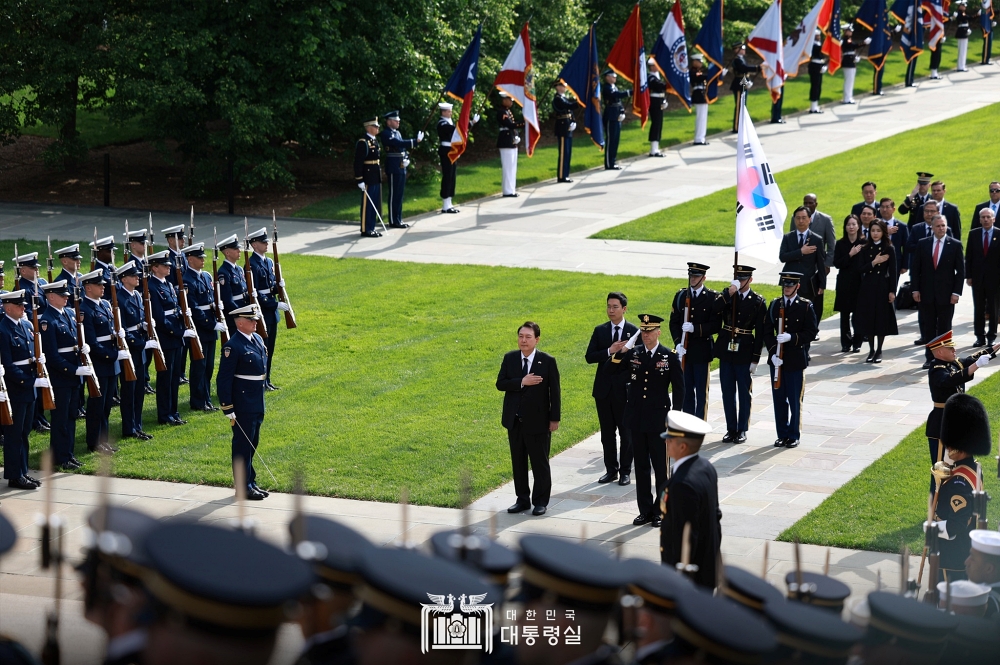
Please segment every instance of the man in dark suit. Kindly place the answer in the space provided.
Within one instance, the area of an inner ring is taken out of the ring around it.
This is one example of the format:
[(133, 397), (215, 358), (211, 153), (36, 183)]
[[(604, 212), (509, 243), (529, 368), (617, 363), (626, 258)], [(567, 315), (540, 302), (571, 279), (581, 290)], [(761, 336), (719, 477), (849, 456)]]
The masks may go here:
[(877, 217), (879, 210), (879, 205), (876, 199), (877, 191), (877, 184), (871, 181), (867, 181), (862, 185), (861, 189), (863, 197), (862, 201), (855, 204), (852, 207), (851, 213), (860, 219), (861, 210), (866, 207), (871, 208)]
[[(496, 388), (504, 393), (502, 425), (507, 429), (517, 501), (507, 509), (509, 513), (523, 512), (533, 505), (532, 515), (543, 515), (546, 511), (551, 489), (551, 474), (548, 460), (552, 433), (559, 428), (561, 403), (560, 382), (557, 364), (553, 357), (536, 349), (540, 336), (540, 329), (537, 323), (527, 321), (518, 328), (518, 350), (505, 353), (496, 382)], [(529, 487), (528, 476), (529, 459), (534, 481), (534, 491)]]
[[(597, 481), (602, 484), (618, 479), (621, 486), (629, 485), (633, 454), (629, 432), (624, 423), (624, 415), (626, 403), (627, 377), (624, 373), (610, 373), (608, 361), (612, 355), (621, 351), (629, 338), (637, 332), (638, 328), (624, 319), (627, 308), (627, 298), (623, 293), (613, 292), (608, 294), (606, 302), (608, 322), (595, 327), (585, 357), (589, 364), (597, 364), (592, 394), (595, 400), (600, 426), (606, 473)], [(621, 442), (620, 457), (616, 438), (616, 430)]]
[(685, 526), (689, 524), (690, 563), (699, 567), (693, 576), (694, 583), (712, 590), (716, 585), (716, 566), (720, 556), (722, 514), (719, 505), (717, 472), (708, 460), (698, 455), (705, 436), (713, 429), (707, 422), (690, 414), (678, 411), (669, 411), (666, 424), (667, 430), (661, 435), (666, 441), (666, 452), (671, 461), (672, 471), (660, 499), (660, 508), (663, 515), (660, 538), (662, 562), (672, 568), (681, 561)]
[[(818, 200), (816, 194), (810, 193), (803, 196), (803, 206), (807, 208), (810, 215), (810, 223), (809, 228), (823, 238), (825, 255), (824, 266), (827, 276), (833, 266), (834, 250), (837, 240), (832, 217), (822, 212), (817, 210)], [(823, 312), (823, 293), (817, 293), (813, 296), (814, 308), (819, 313)]]
[(933, 201), (937, 206), (938, 212), (945, 217), (949, 228), (953, 237), (961, 242), (962, 238), (961, 229), (961, 221), (958, 207), (945, 199), (946, 186), (942, 181), (938, 180), (931, 183), (930, 197), (927, 202)]
[[(918, 223), (909, 228), (905, 249), (907, 260), (912, 264), (912, 258), (918, 248), (920, 240), (933, 235), (932, 228), (932, 221), (935, 215), (939, 214), (937, 205), (935, 201), (928, 201), (923, 207), (924, 221)], [(947, 231), (948, 237), (954, 237), (950, 226)]]
[(896, 250), (897, 267), (900, 274), (905, 274), (908, 270), (909, 258), (906, 250), (910, 228), (894, 216), (896, 208), (893, 199), (884, 196), (879, 202), (879, 217), (885, 222), (889, 235), (890, 241)]
[(911, 192), (899, 206), (899, 211), (901, 215), (908, 215), (907, 227), (922, 221), (922, 205), (930, 199), (929, 190), (931, 181), (933, 174), (925, 172), (917, 172), (917, 183)]
[[(660, 524), (661, 517), (653, 502), (666, 483), (666, 453), (660, 435), (665, 430), (666, 414), (671, 408), (671, 393), (675, 405), (683, 405), (684, 383), (683, 374), (677, 355), (659, 343), (661, 317), (643, 313), (638, 317), (642, 343), (638, 344), (639, 334), (632, 336), (621, 352), (612, 355), (609, 370), (613, 373), (628, 373), (629, 377), (625, 422), (629, 430), (634, 453), (636, 492), (639, 514), (632, 523), (637, 526), (650, 523), (657, 528)], [(651, 494), (650, 475), (651, 466), (655, 477), (656, 494)]]
[(976, 205), (969, 229), (974, 229), (980, 227), (980, 212), (985, 208), (990, 209), (994, 214), (994, 221), (1000, 216), (1000, 182), (994, 181), (989, 184), (989, 200)]
[(826, 272), (825, 268), (826, 254), (823, 248), (824, 240), (820, 235), (810, 230), (811, 212), (804, 206), (799, 206), (793, 213), (794, 229), (783, 237), (779, 250), (779, 260), (784, 263), (782, 270), (786, 272), (795, 272), (802, 275), (800, 288), (801, 296), (813, 300), (817, 294), (822, 294), (826, 286)]
[[(947, 237), (947, 221), (942, 215), (935, 215), (932, 225), (933, 235), (920, 241), (917, 251), (913, 258), (911, 281), (912, 294), (915, 302), (919, 303), (918, 317), (922, 339), (930, 340), (951, 329), (955, 305), (962, 293), (965, 276), (965, 268), (961, 243), (955, 239)], [(925, 351), (926, 361), (923, 368), (929, 369), (933, 359), (933, 355), (929, 349)]]
[[(973, 347), (980, 347), (986, 344), (993, 345), (997, 334), (997, 319), (1000, 314), (1000, 301), (998, 297), (1000, 289), (1000, 238), (994, 228), (995, 218), (990, 208), (984, 208), (980, 213), (981, 227), (970, 231), (965, 253), (965, 272), (968, 285), (972, 287), (972, 296), (974, 308), (974, 328), (976, 339)], [(988, 315), (988, 330), (985, 322)]]

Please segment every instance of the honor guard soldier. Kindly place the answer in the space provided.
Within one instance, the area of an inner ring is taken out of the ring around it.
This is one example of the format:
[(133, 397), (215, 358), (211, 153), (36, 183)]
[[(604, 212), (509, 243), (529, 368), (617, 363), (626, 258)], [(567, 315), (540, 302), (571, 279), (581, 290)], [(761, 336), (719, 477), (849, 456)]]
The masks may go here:
[[(636, 615), (634, 622), (635, 646), (634, 665), (662, 665), (672, 654), (673, 633), (671, 623), (675, 616), (677, 602), (683, 596), (697, 591), (688, 578), (671, 568), (643, 559), (626, 559), (621, 562), (628, 570), (630, 578), (627, 593), (642, 599), (641, 604), (633, 604)], [(627, 632), (619, 638), (624, 642), (631, 639)]]
[(142, 662), (147, 665), (162, 665), (170, 663), (212, 663), (216, 665), (264, 665), (270, 661), (277, 639), (278, 627), (290, 619), (299, 598), (307, 594), (316, 578), (309, 565), (290, 553), (241, 531), (194, 523), (169, 523), (162, 525), (146, 536), (144, 549), (150, 563), (145, 578), (147, 590), (153, 601), (149, 610), (148, 639)]
[(82, 258), (78, 243), (68, 247), (62, 248), (55, 251), (55, 255), (59, 260), (62, 266), (62, 270), (54, 280), (65, 280), (71, 292), (69, 306), (76, 308), (75, 296), (76, 290), (80, 285), (78, 280), (81, 275), (80, 269)]
[(124, 261), (133, 261), (141, 277), (145, 269), (145, 261), (147, 245), (147, 232), (144, 228), (137, 230), (129, 231), (126, 235), (129, 247), (129, 251), (128, 255), (124, 257)]
[(385, 170), (389, 188), (389, 209), (390, 227), (397, 228), (408, 228), (408, 224), (403, 223), (402, 210), (407, 172), (410, 162), (408, 150), (416, 147), (424, 138), (424, 131), (418, 131), (416, 138), (404, 139), (398, 129), (400, 125), (400, 118), (399, 111), (391, 111), (383, 116), (387, 126), (380, 134), (382, 148), (386, 154)]
[(252, 304), (232, 311), (237, 330), (223, 347), (217, 378), (217, 392), (223, 414), (229, 418), (232, 429), (232, 457), (235, 477), (235, 465), (238, 459), (245, 465), (245, 478), (247, 485), (246, 499), (261, 500), (267, 497), (268, 493), (260, 489), (255, 482), (256, 475), (253, 465), (253, 456), (259, 445), (260, 429), (264, 419), (265, 409), (264, 395), (265, 389), (267, 354), (263, 340), (254, 332), (261, 315), (256, 305)]
[(663, 115), (668, 105), (666, 97), (667, 84), (655, 65), (655, 59), (650, 57), (647, 62), (649, 76), (647, 82), (650, 100), (649, 112), (650, 128), (648, 137), (650, 142), (650, 149), (649, 156), (656, 157), (665, 157), (658, 146), (662, 136)]
[(267, 365), (265, 389), (271, 392), (278, 389), (271, 381), (271, 371), (275, 348), (280, 312), (288, 311), (289, 307), (287, 303), (279, 302), (277, 298), (278, 286), (284, 287), (284, 283), (279, 284), (275, 273), (273, 260), (266, 256), (268, 240), (267, 229), (263, 228), (247, 237), (253, 252), (250, 257), (250, 264), (254, 279), (254, 286), (257, 293), (257, 301), (260, 306), (266, 329)]
[(921, 662), (934, 663), (938, 662), (945, 648), (948, 637), (956, 628), (958, 621), (955, 616), (941, 611), (932, 605), (901, 595), (896, 592), (876, 591), (868, 595), (867, 600), (870, 611), (870, 619), (859, 662), (870, 663), (916, 663)]
[(218, 242), (216, 248), (223, 253), (225, 259), (218, 269), (218, 277), (220, 296), (223, 307), (223, 312), (227, 325), (230, 334), (234, 334), (236, 330), (232, 314), (233, 310), (244, 307), (250, 303), (247, 297), (248, 288), (243, 268), (237, 263), (241, 257), (240, 244), (236, 235), (234, 234)]
[[(138, 375), (139, 368), (146, 366), (146, 347), (148, 343), (146, 338), (144, 308), (139, 285), (141, 274), (134, 261), (130, 260), (116, 270), (116, 276), (121, 285), (118, 295), (121, 325), (133, 364)], [(145, 393), (141, 380), (131, 382), (122, 380), (120, 406), (122, 425), (122, 438), (134, 438), (147, 441), (153, 437), (145, 432), (142, 425), (142, 415)]]
[(94, 265), (93, 270), (101, 270), (102, 282), (105, 287), (105, 292), (100, 296), (108, 300), (110, 296), (109, 288), (115, 271), (114, 260), (114, 253), (116, 246), (113, 235), (99, 239), (95, 242), (91, 242), (90, 245), (94, 252)]
[(104, 665), (128, 665), (142, 662), (141, 655), (146, 645), (147, 631), (141, 619), (147, 604), (147, 597), (142, 578), (149, 570), (149, 561), (145, 554), (144, 543), (146, 536), (160, 526), (160, 522), (144, 513), (124, 507), (105, 505), (88, 515), (88, 527), (84, 531), (85, 559), (76, 570), (81, 574), (84, 593), (84, 617), (107, 633), (107, 644)]
[(703, 64), (704, 56), (700, 53), (696, 53), (690, 56), (690, 70), (691, 100), (695, 113), (694, 145), (708, 145), (707, 136), (708, 102), (706, 92), (708, 83)]
[(211, 274), (203, 270), (206, 257), (203, 243), (199, 242), (183, 249), (187, 265), (182, 278), (188, 291), (188, 302), (192, 312), (192, 317), (205, 358), (199, 361), (191, 359), (190, 380), (190, 408), (195, 411), (215, 412), (219, 409), (212, 404), (211, 395), (212, 378), (215, 366), (215, 352), (219, 333), (227, 328), (216, 320), (214, 290)]
[(688, 262), (689, 287), (678, 291), (674, 298), (669, 322), (670, 332), (675, 345), (675, 351), (683, 366), (684, 378), (684, 402), (679, 409), (705, 419), (707, 411), (709, 380), (709, 367), (713, 357), (713, 336), (719, 331), (721, 323), (715, 308), (718, 293), (704, 286), (708, 265)]
[[(716, 568), (720, 557), (722, 512), (719, 508), (717, 472), (711, 463), (698, 455), (705, 436), (711, 432), (711, 426), (704, 420), (688, 413), (672, 410), (666, 416), (666, 431), (660, 435), (666, 442), (666, 452), (671, 469), (666, 485), (660, 496), (660, 511), (663, 515), (660, 536), (660, 561), (669, 566), (688, 564), (696, 566), (697, 570), (692, 570), (691, 578), (694, 584), (713, 590), (717, 584)], [(683, 535), (686, 525), (690, 525), (690, 560), (682, 563)]]
[(362, 193), (360, 227), (361, 236), (375, 238), (383, 235), (376, 230), (376, 226), (381, 216), (381, 184), (380, 151), (377, 136), (379, 127), (377, 118), (364, 122), (365, 136), (358, 140), (355, 146), (354, 169), (355, 182)]
[[(734, 98), (734, 112), (732, 129), (732, 133), (737, 133), (739, 118), (740, 98), (743, 92), (743, 88), (741, 82), (745, 75), (756, 73), (761, 71), (761, 65), (750, 65), (745, 61), (746, 50), (746, 46), (743, 42), (734, 46), (734, 57), (729, 69), (733, 69), (733, 76), (730, 86), (730, 90), (733, 94)], [(727, 70), (723, 69), (720, 79), (725, 76)]]
[(762, 613), (766, 605), (774, 603), (785, 603), (785, 597), (777, 588), (765, 580), (741, 568), (726, 564), (723, 569), (725, 577), (725, 585), (720, 590), (722, 595), (757, 613)]
[[(442, 213), (456, 214), (460, 211), (453, 206), (452, 199), (455, 195), (456, 175), (456, 166), (449, 156), (455, 131), (455, 126), (452, 118), (453, 112), (453, 104), (439, 101), (438, 106), (441, 116), (437, 123), (437, 132), (439, 141), (438, 152), (441, 165), (442, 179), (440, 191), (440, 196), (442, 200)], [(477, 112), (470, 118), (469, 129), (479, 121), (480, 116)]]
[(430, 547), (434, 556), (462, 564), (485, 576), (493, 584), (504, 590), (508, 587), (509, 573), (522, 562), (520, 554), (487, 537), (473, 534), (464, 534), (459, 530), (451, 530), (435, 533), (430, 540)]
[(358, 601), (353, 588), (360, 583), (359, 569), (365, 556), (374, 546), (360, 533), (336, 521), (319, 516), (301, 515), (291, 521), (288, 527), (297, 555), (312, 566), (317, 579), (308, 593), (300, 599), (301, 609), (297, 620), (306, 643), (295, 665), (321, 665), (354, 662), (348, 628), (345, 622), (350, 611)]
[[(973, 380), (974, 373), (981, 367), (986, 366), (991, 360), (992, 346), (989, 353), (978, 353), (958, 360), (951, 330), (929, 341), (926, 346), (933, 355), (934, 359), (928, 372), (928, 383), (934, 408), (928, 415), (925, 430), (928, 441), (931, 465), (935, 464), (944, 460), (944, 450), (940, 436), (944, 405), (952, 395), (965, 392), (965, 384)], [(929, 491), (934, 492), (935, 483), (932, 476)]]
[(767, 321), (764, 328), (764, 343), (768, 350), (777, 438), (773, 446), (793, 448), (799, 446), (802, 399), (804, 395), (804, 371), (808, 364), (808, 345), (815, 340), (818, 330), (817, 318), (810, 301), (798, 296), (801, 273), (791, 272), (780, 272), (780, 281), (784, 294), (773, 300), (769, 306)]
[(976, 583), (988, 585), (991, 589), (987, 604), (985, 616), (995, 621), (1000, 615), (1000, 532), (984, 529), (977, 529), (970, 532), (971, 550), (965, 563), (965, 567), (968, 579)]
[[(792, 601), (812, 605), (839, 616), (842, 612), (846, 599), (851, 595), (851, 589), (845, 584), (827, 575), (817, 573), (790, 571), (785, 575), (785, 582), (788, 589), (788, 598)], [(798, 581), (800, 574), (802, 582), (800, 587)]]
[(183, 315), (179, 310), (179, 304), (176, 289), (166, 278), (173, 270), (168, 250), (164, 250), (147, 257), (150, 270), (149, 293), (155, 328), (166, 367), (164, 371), (158, 372), (155, 385), (158, 424), (175, 426), (186, 424), (186, 421), (180, 418), (178, 408), (178, 395), (182, 365), (182, 350), (186, 344), (185, 338), (195, 336), (195, 332), (186, 329), (183, 322)]
[[(54, 466), (70, 472), (83, 466), (75, 456), (75, 424), (74, 419), (79, 407), (79, 388), (83, 377), (92, 375), (93, 371), (89, 366), (81, 365), (75, 311), (67, 306), (69, 295), (68, 285), (62, 280), (41, 286), (47, 302), (46, 310), (39, 316), (39, 325), (47, 368), (56, 407), (50, 411), (51, 422), (50, 441)], [(89, 352), (89, 347), (85, 347), (84, 351)]]
[(175, 271), (178, 265), (183, 273), (186, 263), (182, 250), (185, 245), (185, 226), (182, 224), (160, 230), (168, 245), (168, 254), (171, 265), (174, 269), (168, 274), (167, 279), (175, 288), (178, 286)]
[(831, 612), (802, 606), (797, 603), (779, 601), (767, 603), (763, 609), (765, 617), (776, 631), (779, 645), (773, 657), (776, 662), (807, 662), (825, 665), (846, 665), (856, 647), (864, 639), (864, 632), (856, 626), (846, 623)]
[(632, 96), (632, 90), (618, 90), (616, 84), (617, 74), (613, 69), (608, 69), (603, 72), (604, 79), (601, 85), (601, 98), (605, 105), (602, 119), (604, 127), (605, 146), (604, 157), (604, 170), (622, 170), (617, 164), (617, 154), (622, 123), (625, 119), (623, 100)]
[(824, 38), (822, 29), (816, 28), (814, 36), (814, 40), (811, 49), (811, 55), (808, 66), (808, 71), (810, 82), (810, 91), (809, 95), (810, 105), (809, 113), (814, 114), (820, 114), (824, 112), (819, 106), (822, 89), (823, 77), (827, 70), (827, 63), (822, 50)]
[(14, 258), (18, 272), (18, 278), (15, 290), (20, 289), (25, 291), (29, 297), (25, 313), (29, 320), (33, 318), (33, 309), (37, 304), (40, 316), (47, 304), (43, 301), (39, 304), (37, 299), (42, 297), (41, 288), (48, 282), (40, 276), (40, 268), (37, 251)]
[[(637, 526), (649, 523), (659, 528), (661, 517), (654, 501), (666, 484), (666, 450), (659, 435), (664, 431), (667, 413), (673, 405), (683, 405), (684, 377), (677, 354), (659, 343), (662, 317), (642, 313), (639, 317), (639, 331), (630, 338), (624, 349), (609, 358), (609, 373), (627, 372), (630, 376), (624, 420), (630, 432), (634, 458), (636, 491), (639, 514), (632, 522)], [(655, 481), (655, 494), (651, 493), (650, 480), (651, 466)]]
[(716, 315), (720, 317), (721, 328), (715, 343), (715, 357), (719, 359), (719, 378), (728, 433), (722, 438), (725, 443), (746, 443), (752, 404), (752, 375), (756, 370), (763, 346), (767, 307), (765, 299), (751, 289), (752, 277), (755, 268), (738, 264), (735, 268), (735, 278), (727, 289), (723, 290), (714, 305)]
[(83, 318), (84, 338), (90, 347), (90, 356), (95, 376), (100, 388), (100, 395), (95, 397), (93, 393), (88, 394), (86, 422), (86, 440), (88, 451), (110, 453), (116, 451), (109, 443), (109, 418), (112, 407), (112, 397), (117, 394), (117, 376), (120, 372), (119, 360), (130, 358), (128, 351), (118, 349), (115, 339), (114, 319), (110, 304), (102, 297), (105, 291), (105, 277), (102, 270), (95, 270), (79, 277), (83, 292), (78, 306)]
[(570, 183), (571, 162), (573, 139), (573, 132), (576, 128), (574, 112), (577, 106), (576, 102), (566, 96), (567, 87), (561, 79), (554, 84), (556, 92), (553, 98), (553, 114), (555, 121), (555, 132), (558, 142), (557, 182)]
[(765, 655), (771, 653), (778, 647), (775, 632), (762, 617), (724, 598), (706, 593), (683, 594), (678, 600), (675, 619), (672, 623), (675, 637), (672, 651), (673, 657), (665, 662), (748, 663), (764, 662)]
[(29, 439), (35, 408), (35, 389), (38, 382), (34, 352), (33, 326), (23, 316), (28, 295), (22, 289), (12, 292), (0, 294), (0, 303), (3, 307), (4, 315), (0, 322), (0, 373), (6, 387), (6, 392), (0, 394), (0, 399), (8, 404), (0, 406), (10, 411), (12, 424), (1, 428), (3, 439), (4, 478), (8, 480), (8, 485), (16, 489), (33, 490), (42, 483), (28, 475)]
[(498, 94), (501, 100), (501, 107), (498, 111), (497, 119), (499, 130), (497, 144), (500, 153), (502, 172), (502, 197), (517, 197), (516, 188), (516, 182), (518, 147), (521, 140), (517, 130), (524, 127), (524, 120), (517, 121), (512, 110), (513, 100), (507, 93), (500, 91)]
[(971, 545), (970, 532), (976, 528), (976, 518), (973, 512), (973, 493), (982, 488), (982, 473), (974, 457), (990, 455), (992, 447), (989, 418), (984, 405), (975, 396), (958, 394), (948, 398), (943, 411), (941, 426), (941, 440), (948, 457), (953, 464), (946, 462), (935, 465), (934, 472), (942, 481), (936, 493), (934, 511), (935, 526), (939, 529), (940, 569), (941, 578), (932, 582), (966, 579), (965, 564)]
[(971, 34), (970, 19), (967, 13), (967, 3), (963, 0), (956, 3), (956, 10), (951, 17), (956, 27), (956, 35), (958, 52), (957, 57), (957, 71), (962, 72), (967, 72), (968, 41)]

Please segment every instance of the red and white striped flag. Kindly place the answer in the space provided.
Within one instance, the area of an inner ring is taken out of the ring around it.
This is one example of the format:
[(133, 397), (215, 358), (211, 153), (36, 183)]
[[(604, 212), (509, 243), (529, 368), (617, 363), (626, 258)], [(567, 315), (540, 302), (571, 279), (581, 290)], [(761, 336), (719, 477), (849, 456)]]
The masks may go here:
[(532, 65), (529, 31), (529, 25), (526, 23), (514, 44), (494, 82), (494, 86), (508, 95), (521, 107), (526, 131), (526, 155), (531, 158), (540, 135), (535, 90), (535, 75)]

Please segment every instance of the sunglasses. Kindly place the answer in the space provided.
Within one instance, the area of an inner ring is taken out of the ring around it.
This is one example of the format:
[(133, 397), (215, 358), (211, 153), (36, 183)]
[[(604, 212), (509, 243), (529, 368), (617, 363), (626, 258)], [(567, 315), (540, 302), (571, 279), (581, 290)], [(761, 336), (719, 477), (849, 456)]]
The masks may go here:
[(992, 187), (989, 191), (991, 192), (989, 193), (1000, 193), (1000, 189), (992, 189)]

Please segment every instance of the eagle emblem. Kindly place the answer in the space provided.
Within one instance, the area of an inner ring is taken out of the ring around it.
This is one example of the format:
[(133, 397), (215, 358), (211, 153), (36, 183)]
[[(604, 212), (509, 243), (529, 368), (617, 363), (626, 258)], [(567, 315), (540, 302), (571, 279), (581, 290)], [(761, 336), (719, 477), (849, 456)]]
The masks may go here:
[(649, 315), (644, 315), (643, 318), (643, 323), (649, 323)]

